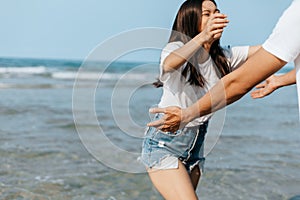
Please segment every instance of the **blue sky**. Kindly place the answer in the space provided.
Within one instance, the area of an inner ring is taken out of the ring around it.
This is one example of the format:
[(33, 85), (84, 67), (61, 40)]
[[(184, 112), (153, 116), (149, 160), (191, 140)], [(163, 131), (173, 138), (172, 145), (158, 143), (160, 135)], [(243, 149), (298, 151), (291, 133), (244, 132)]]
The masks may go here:
[[(0, 57), (50, 58), (69, 59), (84, 59), (89, 53), (94, 48), (100, 43), (113, 36), (125, 31), (137, 28), (146, 27), (153, 27), (170, 28), (173, 22), (176, 13), (183, 0), (154, 0), (150, 1), (142, 0), (131, 0), (127, 1), (121, 0), (111, 1), (93, 0), (7, 0), (0, 0), (1, 4), (0, 9), (0, 21), (1, 27), (0, 36)], [(229, 26), (225, 31), (222, 40), (222, 45), (253, 45), (262, 43), (271, 32), (278, 19), (284, 10), (293, 0), (225, 0), (217, 0), (219, 9), (228, 15), (230, 22)], [(131, 59), (141, 60), (140, 56)], [(156, 55), (148, 57), (151, 61)]]

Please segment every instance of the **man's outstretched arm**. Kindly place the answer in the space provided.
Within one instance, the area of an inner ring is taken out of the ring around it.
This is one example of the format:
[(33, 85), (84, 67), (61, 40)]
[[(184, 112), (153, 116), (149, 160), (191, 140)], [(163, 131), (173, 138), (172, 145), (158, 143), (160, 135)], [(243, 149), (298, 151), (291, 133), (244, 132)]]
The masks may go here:
[(248, 92), (256, 85), (269, 77), (276, 72), (287, 63), (262, 48), (260, 48), (257, 52), (246, 61), (240, 68), (225, 76), (204, 96), (191, 106), (185, 109), (182, 109), (178, 107), (157, 108), (151, 109), (151, 113), (164, 113), (164, 117), (159, 120), (149, 123), (148, 126), (152, 126), (162, 130), (163, 131), (168, 131), (173, 132), (184, 126), (195, 118), (206, 115), (210, 113), (218, 110), (238, 100)]

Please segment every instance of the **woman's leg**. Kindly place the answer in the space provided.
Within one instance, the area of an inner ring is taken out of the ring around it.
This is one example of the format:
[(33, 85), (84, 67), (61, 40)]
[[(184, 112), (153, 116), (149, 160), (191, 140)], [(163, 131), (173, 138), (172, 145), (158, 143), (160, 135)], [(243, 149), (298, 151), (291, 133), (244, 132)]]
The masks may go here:
[(199, 167), (197, 164), (192, 170), (190, 175), (191, 181), (193, 185), (195, 192), (197, 187), (197, 186), (201, 176), (201, 172)]
[(148, 170), (149, 176), (152, 182), (157, 189), (166, 200), (196, 200), (198, 199), (193, 186), (190, 176), (181, 161), (179, 161), (178, 163), (178, 167), (177, 169), (155, 170), (157, 169)]

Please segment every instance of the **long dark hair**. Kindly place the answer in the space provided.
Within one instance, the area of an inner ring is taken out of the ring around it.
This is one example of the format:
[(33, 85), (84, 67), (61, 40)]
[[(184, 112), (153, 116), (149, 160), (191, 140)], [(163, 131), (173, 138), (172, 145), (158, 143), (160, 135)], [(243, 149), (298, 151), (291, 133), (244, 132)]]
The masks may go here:
[[(181, 6), (178, 12), (176, 17), (172, 28), (172, 32), (169, 39), (169, 43), (171, 42), (180, 41), (185, 44), (197, 35), (199, 34), (199, 27), (201, 26), (202, 12), (202, 4), (204, 0), (186, 0)], [(206, 81), (200, 72), (198, 68), (198, 57), (199, 53), (196, 52), (188, 61), (185, 67), (182, 72), (182, 75), (186, 78), (188, 78), (188, 82), (192, 85), (203, 87)], [(230, 64), (225, 57), (223, 48), (220, 45), (220, 39), (214, 41), (210, 49), (209, 53), (217, 68), (221, 77), (220, 78), (231, 72)], [(162, 86), (162, 84), (158, 79), (158, 82), (154, 83), (155, 86), (158, 87)], [(216, 2), (213, 0), (208, 0), (215, 4), (217, 6)]]

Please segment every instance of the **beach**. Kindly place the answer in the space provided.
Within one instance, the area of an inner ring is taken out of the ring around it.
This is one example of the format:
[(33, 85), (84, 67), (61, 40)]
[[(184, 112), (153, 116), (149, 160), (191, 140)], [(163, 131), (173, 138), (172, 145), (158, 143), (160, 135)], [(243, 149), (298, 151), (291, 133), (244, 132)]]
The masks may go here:
[[(0, 58), (0, 88), (1, 93), (0, 112), (0, 199), (45, 199), (66, 200), (70, 199), (125, 200), (162, 199), (151, 183), (146, 173), (129, 173), (125, 171), (133, 164), (124, 157), (118, 156), (102, 143), (96, 144), (99, 154), (111, 158), (103, 162), (82, 142), (83, 136), (77, 130), (92, 130), (83, 134), (93, 140), (99, 126), (110, 142), (119, 148), (136, 155), (140, 152), (143, 133), (146, 124), (149, 120), (148, 108), (158, 103), (162, 91), (150, 85), (158, 76), (157, 64), (146, 65), (142, 63), (128, 62), (112, 62), (109, 66), (96, 64), (79, 77), (77, 73), (83, 62), (68, 60), (48, 60)], [(229, 200), (233, 199), (260, 200), (289, 200), (300, 195), (300, 128), (296, 90), (295, 85), (280, 89), (265, 99), (253, 100), (248, 94), (240, 100), (227, 108), (221, 134), (216, 144), (206, 157), (205, 170), (197, 191), (201, 200)], [(95, 113), (98, 123), (90, 122), (87, 117), (84, 124), (74, 123), (74, 80), (80, 78), (80, 90), (86, 91), (91, 89), (95, 90)], [(122, 101), (122, 92), (130, 94), (130, 100)], [(116, 115), (124, 120), (122, 130), (116, 120)], [(134, 123), (127, 126), (128, 115)], [(117, 170), (111, 164), (118, 162), (117, 167), (124, 170)], [(93, 88), (94, 81), (98, 82), (97, 88)], [(123, 101), (127, 110), (121, 108)], [(141, 82), (146, 84), (135, 86)], [(144, 168), (141, 164), (137, 168)], [(111, 102), (116, 99), (115, 105)], [(215, 124), (211, 123), (212, 130)]]

